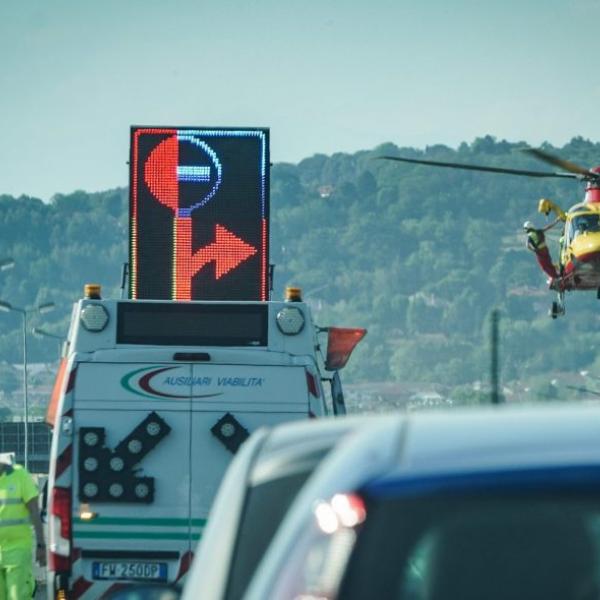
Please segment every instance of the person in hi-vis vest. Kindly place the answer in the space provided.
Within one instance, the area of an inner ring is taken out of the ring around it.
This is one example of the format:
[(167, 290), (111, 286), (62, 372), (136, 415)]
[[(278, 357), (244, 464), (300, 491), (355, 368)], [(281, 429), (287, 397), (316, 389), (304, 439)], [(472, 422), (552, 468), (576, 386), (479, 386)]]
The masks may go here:
[(38, 505), (38, 488), (26, 469), (19, 465), (12, 465), (11, 454), (0, 454), (0, 600), (27, 600), (31, 599), (35, 586), (33, 571), (33, 537), (32, 524), (35, 531), (36, 547), (35, 557), (41, 566), (45, 565), (46, 555), (42, 525)]

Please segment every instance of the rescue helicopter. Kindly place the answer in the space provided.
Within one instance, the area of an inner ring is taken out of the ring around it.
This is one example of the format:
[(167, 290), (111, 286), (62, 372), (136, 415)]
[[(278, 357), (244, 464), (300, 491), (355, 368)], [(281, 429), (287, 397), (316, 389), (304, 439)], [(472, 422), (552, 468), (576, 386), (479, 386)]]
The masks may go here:
[[(566, 212), (549, 199), (543, 198), (539, 201), (538, 211), (548, 217), (552, 212), (556, 219), (545, 227), (536, 229), (531, 222), (527, 221), (522, 225), (527, 235), (527, 247), (535, 253), (539, 266), (548, 277), (549, 288), (557, 292), (557, 299), (552, 303), (549, 314), (553, 319), (565, 314), (565, 292), (575, 290), (596, 290), (598, 299), (600, 299), (600, 167), (588, 169), (536, 148), (521, 149), (538, 159), (561, 169), (561, 171), (535, 171), (409, 158), (397, 156), (378, 156), (379, 159), (441, 167), (543, 178), (567, 178), (580, 180), (586, 184), (584, 201), (570, 207)], [(545, 241), (544, 233), (558, 224), (563, 223), (563, 233), (559, 241), (558, 265), (553, 263)]]

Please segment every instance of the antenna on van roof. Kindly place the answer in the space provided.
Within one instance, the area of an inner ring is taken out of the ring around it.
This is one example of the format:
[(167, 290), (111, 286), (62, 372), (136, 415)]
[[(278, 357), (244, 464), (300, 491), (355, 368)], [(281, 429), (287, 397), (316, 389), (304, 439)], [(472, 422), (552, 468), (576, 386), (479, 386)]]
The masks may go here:
[(268, 277), (268, 281), (269, 301), (271, 298), (274, 287), (274, 280), (275, 264), (271, 263), (269, 264)]
[(121, 299), (126, 299), (126, 290), (128, 285), (129, 275), (129, 264), (130, 263), (126, 262), (122, 264), (121, 279)]

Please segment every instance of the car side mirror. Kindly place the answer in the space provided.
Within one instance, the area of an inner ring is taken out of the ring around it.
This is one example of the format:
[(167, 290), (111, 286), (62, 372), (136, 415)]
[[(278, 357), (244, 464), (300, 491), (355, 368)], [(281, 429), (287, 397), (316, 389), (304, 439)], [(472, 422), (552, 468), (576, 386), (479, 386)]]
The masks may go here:
[(181, 589), (177, 586), (165, 584), (140, 584), (131, 586), (111, 592), (103, 596), (104, 600), (178, 600), (181, 596)]
[(346, 415), (346, 409), (344, 397), (341, 382), (338, 371), (336, 370), (331, 380), (330, 380), (333, 411), (336, 416), (342, 415)]

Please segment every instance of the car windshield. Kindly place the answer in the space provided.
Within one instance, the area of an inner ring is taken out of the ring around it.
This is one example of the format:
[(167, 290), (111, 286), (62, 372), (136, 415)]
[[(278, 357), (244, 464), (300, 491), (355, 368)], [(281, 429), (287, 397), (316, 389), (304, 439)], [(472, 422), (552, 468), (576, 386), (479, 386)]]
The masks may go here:
[(569, 494), (565, 492), (495, 492), (459, 493), (431, 496), (366, 498), (366, 519), (355, 527), (321, 527), (317, 518), (298, 540), (274, 586), (274, 597), (355, 600), (374, 598), (381, 600), (568, 600), (600, 599), (600, 492)]

